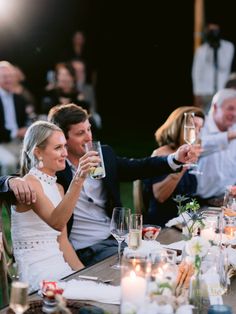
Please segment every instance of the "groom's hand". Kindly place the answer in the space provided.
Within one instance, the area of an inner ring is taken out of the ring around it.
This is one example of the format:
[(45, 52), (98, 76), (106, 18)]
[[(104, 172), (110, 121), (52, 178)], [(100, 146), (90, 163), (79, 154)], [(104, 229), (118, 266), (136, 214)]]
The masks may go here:
[(8, 184), (10, 189), (14, 194), (16, 198), (17, 202), (21, 203), (25, 203), (29, 205), (36, 202), (36, 193), (29, 184), (28, 182), (21, 178), (17, 177), (14, 177), (9, 179)]

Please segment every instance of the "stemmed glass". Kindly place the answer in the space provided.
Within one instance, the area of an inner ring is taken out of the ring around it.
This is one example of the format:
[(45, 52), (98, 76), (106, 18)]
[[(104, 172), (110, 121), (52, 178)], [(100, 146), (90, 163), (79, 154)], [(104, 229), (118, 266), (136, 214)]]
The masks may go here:
[(112, 216), (110, 224), (110, 231), (111, 233), (117, 241), (118, 243), (118, 263), (112, 266), (113, 269), (120, 269), (121, 267), (121, 243), (124, 241), (126, 237), (129, 232), (129, 222), (131, 211), (129, 208), (121, 207), (115, 207), (113, 210)]
[(13, 281), (11, 287), (10, 307), (16, 314), (21, 314), (23, 313), (29, 308), (28, 303), (28, 284), (23, 282), (17, 281)]
[[(196, 143), (197, 139), (196, 130), (194, 120), (194, 112), (185, 112), (184, 115), (184, 140), (187, 144), (192, 145), (195, 143)], [(191, 164), (186, 165), (195, 169), (193, 171), (192, 169), (189, 173), (202, 175), (202, 173), (203, 172), (199, 171), (198, 166), (195, 162)]]

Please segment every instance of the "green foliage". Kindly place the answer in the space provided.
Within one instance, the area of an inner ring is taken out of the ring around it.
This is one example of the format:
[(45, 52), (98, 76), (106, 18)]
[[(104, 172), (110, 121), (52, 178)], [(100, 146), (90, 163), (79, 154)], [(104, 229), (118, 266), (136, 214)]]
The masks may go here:
[(178, 214), (182, 216), (183, 220), (183, 226), (187, 228), (188, 232), (191, 236), (197, 227), (201, 228), (204, 227), (203, 216), (201, 211), (200, 210), (200, 205), (196, 199), (191, 199), (190, 202), (185, 202), (190, 198), (183, 195), (178, 195), (173, 199), (177, 204)]

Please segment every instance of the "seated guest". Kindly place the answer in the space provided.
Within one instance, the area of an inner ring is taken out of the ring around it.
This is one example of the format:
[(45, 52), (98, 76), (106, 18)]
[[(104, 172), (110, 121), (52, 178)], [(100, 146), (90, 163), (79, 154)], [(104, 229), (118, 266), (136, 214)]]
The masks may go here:
[(79, 166), (75, 174), (65, 195), (63, 187), (56, 182), (57, 178), (55, 175), (56, 172), (64, 169), (67, 156), (66, 139), (61, 129), (54, 124), (44, 121), (39, 121), (32, 124), (27, 131), (24, 139), (21, 160), (21, 173), (25, 180), (32, 188), (35, 192), (37, 198), (35, 202), (30, 205), (19, 203), (12, 207), (11, 226), (14, 254), (19, 270), (20, 280), (29, 281), (30, 292), (39, 288), (39, 283), (44, 279), (48, 279), (57, 280), (77, 270), (81, 269), (84, 266), (78, 258), (67, 237), (66, 225), (72, 213), (80, 193), (87, 174), (91, 166), (96, 166), (99, 159), (94, 152), (86, 153), (80, 160)]
[(41, 107), (41, 113), (45, 114), (47, 115), (50, 109), (54, 106), (60, 104), (67, 104), (72, 102), (76, 104), (81, 106), (89, 112), (90, 112), (90, 107), (89, 103), (85, 100), (80, 98), (80, 94), (76, 86), (76, 74), (74, 69), (70, 63), (58, 63), (56, 66), (55, 78), (56, 78), (55, 84), (52, 88), (48, 89), (43, 97)]
[(28, 116), (26, 111), (27, 103), (23, 97), (19, 95), (14, 92), (14, 79), (15, 71), (13, 65), (6, 61), (0, 61), (0, 157), (1, 155), (0, 162), (1, 174), (5, 174), (12, 173), (16, 172), (20, 155), (21, 144), (27, 128), (28, 122)]
[(89, 103), (90, 110), (91, 116), (94, 121), (96, 128), (100, 129), (102, 126), (101, 118), (97, 111), (95, 92), (94, 88), (92, 84), (87, 83), (86, 71), (85, 64), (81, 61), (74, 59), (76, 60), (72, 60), (71, 64), (75, 70), (76, 76), (76, 83), (77, 89), (79, 92), (79, 98), (80, 100), (84, 100)]
[(206, 119), (204, 126), (201, 132), (202, 146), (204, 151), (203, 156), (199, 160), (199, 166), (203, 172), (203, 176), (198, 176), (197, 181), (198, 179), (197, 193), (203, 200), (203, 201), (213, 205), (216, 202), (213, 202), (212, 198), (222, 198), (224, 194), (227, 185), (232, 185), (236, 184), (236, 89), (222, 89), (216, 93), (212, 100), (211, 107)]
[(15, 65), (14, 67), (14, 71), (13, 82), (14, 80), (13, 87), (13, 92), (18, 95), (21, 95), (24, 99), (27, 104), (26, 111), (29, 117), (28, 125), (29, 123), (29, 125), (37, 119), (36, 110), (36, 100), (34, 96), (29, 89), (25, 87), (25, 83), (26, 79), (25, 75), (20, 67)]
[[(172, 198), (179, 194), (183, 194), (187, 196), (191, 196), (195, 194), (197, 184), (195, 175), (189, 173), (188, 167), (183, 167), (181, 171), (177, 173), (169, 174), (155, 177), (155, 178), (144, 180), (144, 197), (149, 200), (148, 211), (145, 218), (146, 223), (159, 224), (157, 225), (164, 226), (167, 221), (177, 215), (177, 209), (176, 204)], [(175, 152), (180, 146), (184, 144), (184, 112), (192, 112), (195, 114), (194, 121), (197, 133), (198, 134), (204, 122), (204, 115), (201, 109), (196, 107), (184, 106), (185, 107), (180, 107), (174, 110), (167, 119), (165, 123), (156, 131), (155, 136), (159, 147), (152, 153), (152, 156), (166, 156)]]

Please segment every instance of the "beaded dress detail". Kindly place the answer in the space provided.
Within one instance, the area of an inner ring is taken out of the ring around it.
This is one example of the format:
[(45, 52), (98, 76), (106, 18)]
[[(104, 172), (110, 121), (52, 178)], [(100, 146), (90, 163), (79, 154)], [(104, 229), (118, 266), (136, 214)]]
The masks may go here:
[[(28, 281), (30, 292), (39, 289), (39, 284), (43, 279), (52, 280), (57, 280), (70, 274), (74, 271), (69, 266), (65, 261), (62, 252), (59, 248), (59, 244), (57, 238), (60, 234), (60, 232), (53, 229), (46, 223), (32, 210), (20, 213), (15, 211), (15, 207), (12, 206), (11, 226), (14, 255), (19, 268), (20, 279), (24, 281)], [(61, 196), (56, 183), (57, 178), (50, 176), (35, 168), (32, 168), (28, 174), (35, 176), (41, 183), (44, 193), (50, 200), (55, 208), (61, 200)]]

